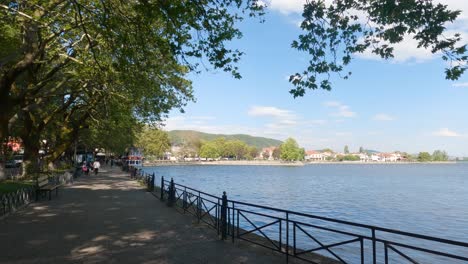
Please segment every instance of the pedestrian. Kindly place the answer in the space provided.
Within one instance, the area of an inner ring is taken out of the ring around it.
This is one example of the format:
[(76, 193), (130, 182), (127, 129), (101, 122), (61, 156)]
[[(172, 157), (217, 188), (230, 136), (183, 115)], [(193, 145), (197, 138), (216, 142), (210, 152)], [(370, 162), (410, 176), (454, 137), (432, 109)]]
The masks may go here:
[(114, 159), (112, 158), (110, 162), (111, 164), (111, 169), (113, 167), (114, 163)]
[(100, 162), (97, 160), (95, 160), (93, 164), (94, 172), (96, 176), (98, 173), (98, 171), (100, 167)]
[(82, 166), (82, 170), (86, 176), (87, 175), (89, 174), (89, 170), (87, 165), (86, 162), (83, 162)]
[(89, 161), (88, 159), (87, 163), (88, 173), (93, 170), (93, 166), (90, 159)]

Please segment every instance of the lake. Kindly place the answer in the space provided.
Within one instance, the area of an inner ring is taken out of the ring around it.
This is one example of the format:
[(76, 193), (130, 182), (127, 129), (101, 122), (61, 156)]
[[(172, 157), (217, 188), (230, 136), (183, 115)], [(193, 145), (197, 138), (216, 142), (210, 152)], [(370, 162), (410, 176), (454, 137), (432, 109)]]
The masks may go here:
[(157, 178), (156, 182), (159, 186), (159, 176), (163, 175), (167, 179), (174, 178), (175, 182), (219, 196), (226, 190), (229, 199), (281, 208), (316, 215), (422, 234), (459, 241), (468, 242), (468, 163), (446, 164), (314, 164), (301, 167), (275, 166), (169, 166), (145, 167), (145, 172), (156, 172)]

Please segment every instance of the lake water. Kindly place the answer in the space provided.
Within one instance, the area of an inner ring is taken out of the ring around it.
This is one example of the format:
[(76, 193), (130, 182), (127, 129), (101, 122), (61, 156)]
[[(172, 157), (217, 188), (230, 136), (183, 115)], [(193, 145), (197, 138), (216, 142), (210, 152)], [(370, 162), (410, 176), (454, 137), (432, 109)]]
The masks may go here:
[[(458, 163), (454, 164), (365, 164), (361, 165), (351, 164), (314, 164), (301, 167), (273, 166), (161, 166), (144, 168), (148, 172), (155, 172), (157, 176), (156, 182), (159, 186), (159, 176), (163, 175), (167, 179), (174, 178), (175, 182), (219, 196), (226, 190), (229, 199), (281, 208), (316, 215), (422, 234), (464, 242), (468, 242), (468, 163)], [(351, 259), (352, 263), (357, 259)]]

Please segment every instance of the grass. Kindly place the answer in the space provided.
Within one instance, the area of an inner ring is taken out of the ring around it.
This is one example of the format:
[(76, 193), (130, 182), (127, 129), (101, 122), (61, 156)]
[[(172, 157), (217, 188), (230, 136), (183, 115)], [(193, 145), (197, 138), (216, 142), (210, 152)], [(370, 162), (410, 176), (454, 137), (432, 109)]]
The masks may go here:
[(34, 184), (31, 182), (22, 182), (14, 181), (6, 180), (8, 181), (4, 181), (0, 182), (0, 194), (4, 194), (6, 193), (13, 192), (19, 189), (32, 186)]

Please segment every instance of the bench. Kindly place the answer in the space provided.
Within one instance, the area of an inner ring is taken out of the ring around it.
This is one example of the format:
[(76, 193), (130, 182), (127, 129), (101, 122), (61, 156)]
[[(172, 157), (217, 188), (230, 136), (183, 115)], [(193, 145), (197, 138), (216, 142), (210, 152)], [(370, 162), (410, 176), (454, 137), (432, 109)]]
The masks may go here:
[(51, 200), (51, 192), (55, 190), (56, 192), (56, 196), (58, 196), (58, 190), (60, 186), (61, 185), (57, 183), (57, 179), (55, 177), (52, 183), (51, 181), (50, 183), (48, 175), (41, 175), (43, 176), (38, 176), (37, 181), (36, 200), (37, 201), (39, 197), (40, 193), (47, 192), (48, 192), (49, 200)]

